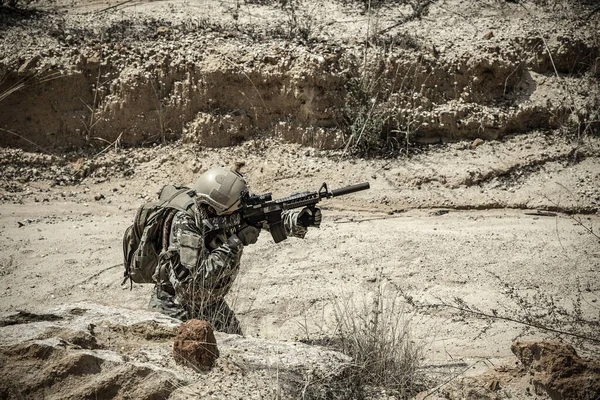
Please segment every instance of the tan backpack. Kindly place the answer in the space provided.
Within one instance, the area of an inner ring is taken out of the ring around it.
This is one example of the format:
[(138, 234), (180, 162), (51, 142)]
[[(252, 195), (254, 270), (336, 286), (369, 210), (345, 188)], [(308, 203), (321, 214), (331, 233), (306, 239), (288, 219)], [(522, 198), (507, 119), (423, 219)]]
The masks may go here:
[(167, 249), (163, 249), (163, 228), (168, 214), (173, 210), (183, 211), (194, 217), (194, 190), (187, 188), (178, 188), (168, 184), (161, 190), (158, 201), (144, 204), (138, 208), (132, 225), (127, 228), (124, 234), (123, 241), (124, 265), (125, 270), (123, 284), (129, 279), (132, 287), (133, 282), (138, 283), (156, 283), (153, 279), (160, 255)]

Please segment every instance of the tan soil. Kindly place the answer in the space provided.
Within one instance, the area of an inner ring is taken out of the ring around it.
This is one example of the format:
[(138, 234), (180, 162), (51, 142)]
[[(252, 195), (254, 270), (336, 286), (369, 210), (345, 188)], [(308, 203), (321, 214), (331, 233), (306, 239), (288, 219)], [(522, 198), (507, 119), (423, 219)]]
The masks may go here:
[[(118, 2), (58, 0), (41, 8), (58, 11), (31, 19), (12, 16), (0, 25), (0, 93), (26, 77), (30, 83), (54, 70), (64, 72), (59, 79), (28, 85), (1, 100), (0, 148), (0, 311), (39, 310), (83, 300), (143, 310), (150, 296), (151, 286), (121, 286), (121, 237), (139, 205), (154, 198), (163, 184), (189, 185), (199, 173), (210, 166), (245, 161), (243, 171), (255, 193), (272, 192), (277, 197), (304, 190), (316, 190), (326, 181), (331, 189), (368, 180), (372, 189), (322, 203), (325, 222), (320, 230), (311, 231), (304, 241), (290, 239), (276, 246), (266, 233), (244, 253), (243, 269), (229, 298), (247, 335), (270, 339), (315, 341), (332, 334), (332, 303), (337, 296), (351, 295), (359, 299), (374, 291), (379, 281), (402, 300), (416, 340), (424, 345), (424, 370), (439, 383), (484, 372), (493, 366), (515, 364), (510, 344), (517, 339), (559, 338), (576, 346), (578, 353), (598, 357), (600, 247), (598, 238), (600, 191), (600, 143), (592, 121), (598, 118), (598, 14), (583, 3), (581, 10), (567, 2), (524, 2), (520, 5), (501, 1), (435, 1), (425, 15), (386, 32), (396, 45), (388, 58), (367, 57), (380, 68), (377, 76), (404, 87), (383, 100), (404, 116), (398, 128), (417, 125), (410, 139), (432, 145), (412, 148), (410, 157), (368, 158), (348, 157), (336, 117), (348, 95), (347, 81), (361, 71), (367, 33), (392, 25), (410, 10), (400, 5), (363, 14), (357, 2), (344, 7), (329, 2), (303, 3), (297, 15), (302, 23), (313, 23), (310, 38), (286, 38), (290, 14), (273, 5), (242, 1), (235, 21), (235, 2), (135, 1), (97, 15), (92, 14)], [(502, 391), (484, 387), (471, 398), (523, 398), (534, 389), (522, 375), (502, 383)], [(509, 321), (531, 318), (563, 331), (576, 331), (596, 342)], [(453, 380), (434, 393), (466, 399), (469, 389), (452, 389)], [(168, 144), (148, 144), (162, 135), (171, 140)], [(93, 84), (103, 82), (95, 102)]]

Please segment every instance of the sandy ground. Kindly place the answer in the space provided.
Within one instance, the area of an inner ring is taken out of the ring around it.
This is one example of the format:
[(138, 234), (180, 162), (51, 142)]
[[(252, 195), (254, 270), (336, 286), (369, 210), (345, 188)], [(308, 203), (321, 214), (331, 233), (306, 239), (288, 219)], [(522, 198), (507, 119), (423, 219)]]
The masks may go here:
[[(348, 298), (361, 305), (382, 289), (385, 300), (397, 306), (396, 318), (410, 323), (414, 342), (423, 348), (423, 367), (442, 382), (450, 376), (476, 374), (495, 366), (516, 363), (510, 347), (514, 340), (556, 338), (574, 345), (580, 354), (599, 357), (600, 305), (600, 143), (597, 136), (567, 136), (557, 131), (537, 129), (498, 138), (456, 141), (446, 138), (433, 145), (411, 148), (409, 157), (355, 158), (340, 150), (322, 150), (258, 135), (237, 145), (214, 149), (178, 140), (162, 145), (129, 147), (113, 142), (101, 152), (89, 150), (55, 154), (34, 153), (8, 147), (0, 149), (0, 312), (41, 310), (83, 300), (132, 309), (145, 309), (152, 285), (122, 285), (122, 235), (141, 203), (152, 200), (164, 184), (189, 185), (206, 167), (244, 162), (243, 172), (255, 193), (273, 192), (275, 198), (304, 190), (317, 190), (324, 181), (332, 188), (368, 181), (372, 189), (322, 203), (324, 224), (303, 240), (289, 239), (276, 245), (266, 233), (245, 250), (241, 272), (228, 299), (241, 321), (246, 335), (277, 340), (316, 342), (331, 335), (334, 329), (333, 307)], [(478, 11), (447, 14), (445, 7), (474, 3), (451, 1), (436, 5), (434, 14), (448, 19), (410, 22), (422, 32), (429, 23), (443, 30), (450, 19), (464, 28), (477, 19), (470, 45), (450, 32), (426, 42), (446, 57), (459, 59), (481, 44), (488, 31), (499, 44), (512, 28), (494, 25), (497, 17), (535, 33), (536, 25), (523, 24), (518, 10), (500, 2), (489, 2), (489, 15)], [(531, 110), (538, 110), (540, 104), (560, 103), (563, 81), (548, 69), (533, 75), (521, 96), (532, 96)], [(154, 2), (134, 1), (121, 8), (123, 13), (169, 15), (168, 21), (187, 21), (182, 9), (199, 6), (177, 1)], [(59, 0), (48, 6), (88, 18), (90, 13), (118, 3), (99, 1), (85, 3)], [(202, 2), (201, 9), (221, 16), (229, 25), (234, 11), (226, 2)], [(341, 40), (353, 46), (350, 25), (363, 35), (364, 20), (351, 20), (346, 31), (333, 22), (323, 24), (348, 35)], [(255, 5), (248, 3), (238, 23), (251, 24)], [(392, 24), (398, 14), (380, 12), (380, 24)], [(577, 93), (582, 100), (595, 96), (593, 84)], [(487, 116), (501, 115), (503, 104), (486, 109)], [(532, 114), (515, 112), (517, 122), (527, 124)], [(494, 99), (474, 90), (485, 107)], [(558, 110), (550, 106), (539, 113), (545, 116)], [(263, 22), (278, 18), (276, 8)], [(568, 6), (556, 9), (567, 16)]]
[[(332, 188), (370, 180), (372, 189), (321, 203), (324, 210), (324, 227), (310, 232), (305, 240), (291, 239), (276, 245), (266, 233), (245, 251), (242, 272), (229, 299), (240, 318), (248, 335), (285, 340), (312, 340), (332, 333), (332, 306), (338, 298), (352, 296), (358, 300), (374, 292), (380, 281), (386, 289), (386, 296), (397, 297), (405, 309), (405, 317), (412, 318), (415, 337), (425, 344), (427, 363), (444, 363), (459, 360), (511, 358), (510, 345), (515, 338), (544, 337), (549, 334), (507, 321), (461, 314), (448, 306), (460, 306), (462, 301), (486, 313), (523, 320), (534, 315), (542, 321), (551, 321), (553, 311), (546, 302), (551, 298), (555, 305), (572, 313), (579, 306), (583, 317), (594, 320), (598, 315), (600, 254), (597, 237), (586, 228), (596, 229), (600, 221), (596, 214), (570, 214), (511, 208), (459, 210), (441, 206), (455, 189), (444, 187), (435, 190), (426, 184), (423, 188), (405, 190), (425, 193), (429, 201), (424, 208), (407, 207), (416, 199), (380, 201), (390, 192), (382, 187), (381, 175), (390, 170), (418, 165), (418, 161), (386, 160), (387, 169), (369, 179), (365, 176), (378, 166), (369, 161), (337, 161), (340, 171), (290, 178), (284, 157), (298, 146), (280, 145), (272, 150), (270, 161), (281, 166), (276, 175), (251, 162), (247, 166), (249, 181), (263, 192), (271, 179), (274, 191), (283, 194), (289, 181), (302, 182), (302, 189), (317, 189), (320, 176), (326, 176)], [(81, 185), (70, 187), (53, 186), (33, 181), (19, 198), (21, 204), (6, 202), (0, 206), (2, 236), (0, 306), (2, 310), (36, 309), (85, 299), (133, 308), (145, 308), (151, 285), (121, 286), (121, 235), (132, 219), (136, 208), (160, 188), (160, 182), (179, 182), (195, 174), (159, 160), (138, 164), (139, 176), (152, 171), (162, 179), (87, 178)], [(198, 155), (205, 162), (228, 154), (235, 160), (238, 149), (205, 150)], [(547, 187), (530, 185), (517, 188), (535, 197)], [(336, 161), (322, 155), (305, 163), (327, 165)], [(188, 149), (172, 150), (172, 154), (191, 153)], [(151, 150), (159, 155), (170, 149), (158, 148)]]

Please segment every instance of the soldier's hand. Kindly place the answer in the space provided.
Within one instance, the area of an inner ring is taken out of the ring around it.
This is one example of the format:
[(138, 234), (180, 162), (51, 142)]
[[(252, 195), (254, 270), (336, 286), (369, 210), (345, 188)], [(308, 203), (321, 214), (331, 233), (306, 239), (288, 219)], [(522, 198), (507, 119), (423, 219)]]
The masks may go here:
[(319, 228), (321, 223), (322, 218), (321, 209), (314, 207), (306, 207), (298, 214), (298, 222), (301, 226), (306, 227), (315, 227)]
[(239, 238), (243, 245), (247, 246), (247, 245), (256, 243), (260, 233), (260, 229), (250, 225), (245, 224), (239, 228), (236, 234), (238, 238)]

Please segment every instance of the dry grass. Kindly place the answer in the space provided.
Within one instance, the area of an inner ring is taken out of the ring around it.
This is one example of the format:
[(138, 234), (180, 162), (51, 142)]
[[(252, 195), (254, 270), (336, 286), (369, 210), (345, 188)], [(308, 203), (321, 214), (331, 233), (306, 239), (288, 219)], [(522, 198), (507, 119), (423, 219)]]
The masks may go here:
[(360, 298), (354, 295), (333, 299), (333, 304), (335, 324), (334, 328), (334, 348), (353, 358), (353, 366), (349, 378), (352, 382), (365, 390), (383, 388), (402, 398), (409, 396), (418, 390), (420, 381), (418, 371), (422, 356), (422, 346), (413, 340), (411, 333), (411, 316), (405, 309), (398, 292), (387, 286), (378, 278), (374, 292)]
[(27, 1), (13, 0), (0, 0), (0, 6), (6, 6), (4, 5), (11, 7), (18, 7), (21, 2), (21, 4), (28, 3)]

